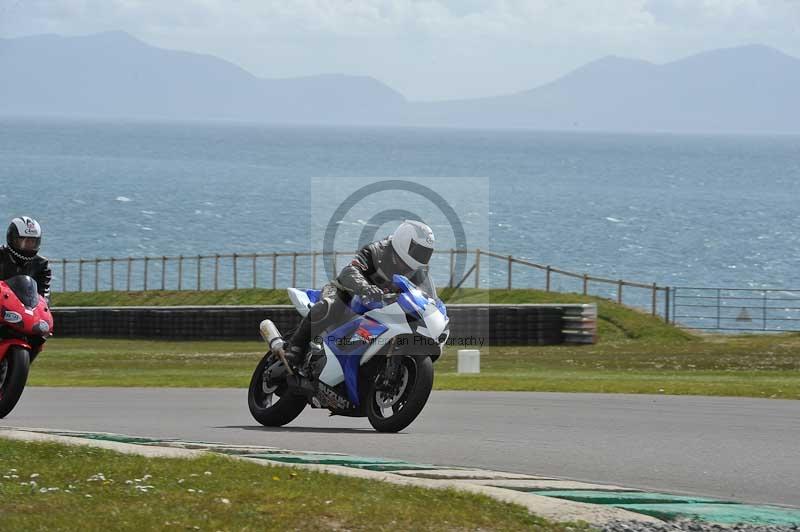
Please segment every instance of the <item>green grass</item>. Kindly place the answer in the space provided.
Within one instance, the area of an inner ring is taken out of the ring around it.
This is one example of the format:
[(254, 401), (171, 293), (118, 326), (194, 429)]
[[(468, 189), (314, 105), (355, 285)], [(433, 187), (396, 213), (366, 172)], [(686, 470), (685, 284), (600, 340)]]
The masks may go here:
[(268, 467), (217, 456), (188, 459), (148, 458), (121, 454), (99, 449), (55, 444), (0, 440), (0, 529), (7, 530), (260, 530), (510, 530), (566, 531), (586, 528), (556, 524), (531, 515), (523, 507), (497, 502), (487, 497), (447, 490), (427, 490), (283, 467)]
[[(800, 399), (800, 334), (771, 336), (757, 335), (720, 338), (711, 336), (669, 343), (623, 338), (602, 342), (594, 346), (492, 347), (482, 350), (481, 375), (460, 375), (455, 372), (455, 348), (449, 346), (444, 356), (436, 365), (435, 389), (679, 394), (766, 397)], [(246, 387), (265, 346), (258, 342), (175, 342), (53, 338), (32, 369), (30, 380), (31, 385), (66, 386), (163, 386), (186, 387)]]
[[(672, 326), (646, 313), (596, 297), (531, 290), (486, 290), (462, 289), (458, 291), (442, 290), (443, 299), (452, 303), (556, 303), (593, 302), (598, 304), (600, 342), (591, 346), (495, 347), (483, 348), (481, 375), (460, 375), (455, 372), (455, 347), (448, 347), (445, 357), (436, 366), (436, 389), (681, 394), (764, 397), (800, 399), (800, 334), (752, 335), (696, 335)], [(63, 386), (158, 386), (245, 387), (264, 348), (259, 342), (165, 342), (67, 339), (53, 338), (31, 374), (31, 384)], [(177, 292), (56, 294), (55, 305), (247, 304), (288, 303), (284, 290), (241, 290), (213, 292)]]

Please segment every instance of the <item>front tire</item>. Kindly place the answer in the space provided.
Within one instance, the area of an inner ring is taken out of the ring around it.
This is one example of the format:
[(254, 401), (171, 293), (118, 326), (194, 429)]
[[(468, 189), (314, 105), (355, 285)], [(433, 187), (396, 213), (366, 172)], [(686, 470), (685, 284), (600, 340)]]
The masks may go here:
[(5, 418), (13, 409), (21, 397), (27, 381), (30, 365), (30, 354), (26, 349), (15, 346), (11, 346), (2, 361), (0, 361), (0, 419)]
[(367, 414), (370, 423), (376, 431), (393, 433), (403, 430), (415, 420), (426, 404), (432, 390), (434, 373), (432, 361), (429, 356), (404, 356), (402, 360), (400, 390), (395, 396), (379, 389), (379, 385), (383, 377), (380, 373), (373, 381), (367, 396), (368, 403)]
[[(253, 418), (264, 426), (276, 427), (285, 425), (297, 418), (307, 405), (307, 399), (303, 396), (285, 393), (286, 386), (275, 386), (267, 387), (263, 379), (263, 375), (267, 368), (278, 360), (268, 352), (257, 366), (251, 379), (248, 394), (248, 405)], [(281, 396), (281, 388), (285, 394)]]

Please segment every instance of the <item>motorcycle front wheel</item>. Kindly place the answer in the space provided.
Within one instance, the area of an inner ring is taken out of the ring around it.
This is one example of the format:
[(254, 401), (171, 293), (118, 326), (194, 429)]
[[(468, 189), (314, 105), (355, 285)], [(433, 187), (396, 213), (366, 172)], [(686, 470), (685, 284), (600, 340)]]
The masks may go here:
[(367, 416), (374, 429), (380, 432), (399, 432), (411, 424), (421, 412), (427, 402), (432, 389), (434, 373), (431, 358), (427, 356), (403, 356), (397, 382), (390, 384), (392, 389), (386, 389), (383, 372), (379, 373), (373, 381), (367, 396), (368, 403), (367, 410)]
[(248, 405), (253, 418), (264, 426), (275, 427), (286, 425), (295, 419), (304, 409), (308, 401), (302, 396), (285, 393), (286, 388), (285, 384), (268, 384), (264, 379), (264, 373), (278, 359), (270, 353), (266, 354), (256, 368), (251, 379), (248, 394)]
[(11, 346), (8, 351), (0, 363), (0, 419), (4, 418), (14, 409), (22, 394), (26, 384), (29, 372), (30, 362), (30, 356), (27, 350), (17, 346)]

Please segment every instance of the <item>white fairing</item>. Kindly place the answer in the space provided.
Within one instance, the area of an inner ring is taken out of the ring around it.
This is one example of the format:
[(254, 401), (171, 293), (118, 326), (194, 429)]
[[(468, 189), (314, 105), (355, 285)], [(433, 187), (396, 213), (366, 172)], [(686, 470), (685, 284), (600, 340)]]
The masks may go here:
[[(413, 330), (409, 325), (406, 313), (397, 302), (367, 312), (363, 315), (380, 323), (388, 329), (375, 339), (361, 357), (360, 364), (363, 365), (385, 348), (392, 338), (402, 335), (412, 334)], [(416, 332), (438, 341), (448, 324), (448, 319), (433, 302), (429, 302), (426, 306), (422, 316), (425, 325), (417, 327)], [(323, 347), (326, 358), (326, 363), (318, 379), (332, 388), (344, 381), (344, 374), (340, 363), (335, 354), (328, 345), (323, 342)], [(289, 287), (288, 294), (293, 304), (301, 315), (306, 316), (312, 304), (304, 291)]]
[(361, 366), (367, 362), (384, 347), (390, 339), (402, 334), (411, 334), (413, 330), (409, 327), (405, 312), (398, 303), (393, 303), (382, 308), (369, 311), (364, 315), (378, 321), (388, 328), (379, 338), (364, 354), (361, 361)]
[(323, 344), (326, 357), (326, 363), (318, 379), (329, 386), (336, 386), (344, 380), (344, 375), (341, 365), (335, 355), (328, 346)]
[(425, 327), (418, 327), (417, 332), (425, 335), (433, 339), (438, 339), (447, 326), (448, 320), (433, 303), (428, 303), (423, 314), (423, 318), (425, 323)]
[[(408, 324), (404, 310), (396, 302), (381, 308), (368, 311), (364, 315), (380, 322), (388, 328), (367, 350), (361, 358), (360, 365), (363, 365), (373, 357), (393, 338), (402, 334), (411, 334), (412, 331)], [(330, 386), (335, 386), (344, 380), (343, 370), (337, 358), (327, 345), (323, 345), (327, 359), (326, 364), (319, 378), (323, 382)]]
[(290, 300), (300, 314), (304, 317), (306, 316), (313, 305), (305, 291), (294, 288), (288, 288), (287, 290)]

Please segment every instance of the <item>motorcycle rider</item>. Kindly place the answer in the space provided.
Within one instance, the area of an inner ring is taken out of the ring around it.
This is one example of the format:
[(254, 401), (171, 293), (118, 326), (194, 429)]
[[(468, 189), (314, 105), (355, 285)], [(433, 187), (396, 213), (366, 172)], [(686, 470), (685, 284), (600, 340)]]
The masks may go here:
[(400, 274), (408, 277), (427, 266), (434, 251), (434, 235), (430, 227), (419, 221), (406, 220), (387, 238), (371, 243), (361, 248), (351, 262), (344, 267), (336, 279), (323, 287), (319, 300), (302, 320), (287, 345), (286, 352), (289, 363), (293, 365), (300, 365), (305, 359), (312, 336), (316, 336), (328, 325), (341, 320), (349, 310), (349, 304), (353, 295), (360, 295), (364, 301), (380, 301), (383, 295), (393, 289), (392, 280), (393, 274)]
[(38, 255), (41, 244), (42, 232), (40, 224), (32, 218), (25, 216), (13, 218), (8, 228), (6, 235), (6, 246), (0, 247), (0, 280), (5, 280), (18, 275), (28, 275), (36, 281), (39, 294), (49, 300), (52, 275), (48, 260), (44, 257)]

